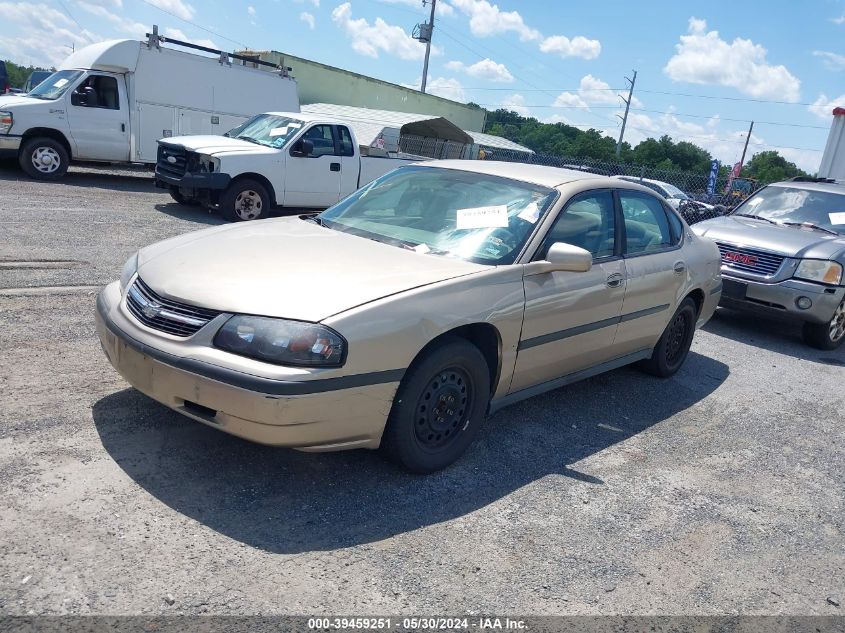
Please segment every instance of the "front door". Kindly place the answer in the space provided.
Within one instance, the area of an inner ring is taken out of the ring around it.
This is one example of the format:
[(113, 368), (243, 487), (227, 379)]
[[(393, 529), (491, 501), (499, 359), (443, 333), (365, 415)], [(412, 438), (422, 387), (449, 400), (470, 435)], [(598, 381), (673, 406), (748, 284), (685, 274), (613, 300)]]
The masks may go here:
[(567, 375), (617, 357), (614, 342), (624, 298), (626, 270), (624, 260), (619, 256), (613, 196), (611, 190), (593, 190), (576, 195), (565, 207), (548, 233), (535, 259), (542, 259), (552, 243), (563, 242), (584, 248), (594, 254), (593, 268), (585, 273), (561, 272), (542, 273), (524, 277), (525, 315), (514, 375), (510, 391), (514, 392)]
[(679, 245), (682, 238), (681, 232), (670, 224), (668, 212), (661, 201), (651, 194), (629, 190), (619, 190), (619, 199), (625, 226), (625, 261), (627, 272), (627, 290), (624, 301), (621, 321), (615, 345), (624, 353), (633, 353), (653, 348), (677, 306), (682, 288), (687, 278), (686, 265)]
[(293, 150), (286, 152), (285, 167), (285, 192), (283, 205), (291, 207), (324, 208), (334, 204), (340, 199), (341, 183), (341, 158), (336, 149), (334, 126), (325, 124), (316, 124), (307, 129), (300, 139), (312, 141), (314, 151), (306, 157), (292, 155)]
[(128, 105), (123, 76), (100, 73), (89, 73), (80, 83), (70, 95), (70, 105), (68, 109), (68, 124), (77, 148), (73, 158), (108, 161), (129, 161)]

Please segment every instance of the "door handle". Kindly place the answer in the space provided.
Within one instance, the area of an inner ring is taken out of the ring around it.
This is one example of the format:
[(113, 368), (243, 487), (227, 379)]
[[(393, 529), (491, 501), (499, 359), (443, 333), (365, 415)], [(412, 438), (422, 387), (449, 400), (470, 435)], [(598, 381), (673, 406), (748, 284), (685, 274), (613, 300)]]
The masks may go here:
[(607, 277), (606, 283), (608, 287), (613, 288), (621, 287), (625, 282), (625, 277), (620, 273), (613, 273)]
[(125, 132), (125, 123), (121, 123), (121, 131), (124, 132)]
[(338, 162), (334, 162), (330, 163), (330, 170), (334, 172), (337, 172), (341, 171), (341, 164)]
[(686, 266), (685, 262), (681, 261), (679, 261), (674, 264), (673, 269), (676, 274), (683, 274), (686, 270)]

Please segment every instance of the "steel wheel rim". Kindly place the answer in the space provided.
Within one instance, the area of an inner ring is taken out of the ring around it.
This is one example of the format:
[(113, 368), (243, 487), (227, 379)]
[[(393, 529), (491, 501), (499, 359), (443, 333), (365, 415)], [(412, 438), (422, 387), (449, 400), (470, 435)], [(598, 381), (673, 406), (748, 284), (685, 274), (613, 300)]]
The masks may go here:
[(250, 220), (254, 219), (260, 215), (263, 208), (263, 202), (259, 194), (252, 190), (246, 190), (240, 192), (235, 199), (234, 206), (235, 213), (243, 220)]
[(61, 158), (56, 150), (51, 147), (38, 147), (32, 152), (31, 161), (34, 167), (40, 172), (46, 174), (50, 174), (58, 170), (61, 163)]
[(687, 319), (684, 313), (679, 313), (670, 324), (667, 335), (666, 359), (669, 364), (675, 363), (680, 356), (684, 347), (688, 329)]
[(415, 438), (422, 448), (429, 451), (439, 451), (449, 446), (468, 425), (474, 398), (474, 386), (468, 373), (459, 367), (450, 367), (439, 372), (429, 381), (419, 397), (415, 410), (414, 427)]
[(845, 336), (845, 300), (843, 300), (837, 308), (830, 322), (829, 336), (832, 342), (837, 342)]

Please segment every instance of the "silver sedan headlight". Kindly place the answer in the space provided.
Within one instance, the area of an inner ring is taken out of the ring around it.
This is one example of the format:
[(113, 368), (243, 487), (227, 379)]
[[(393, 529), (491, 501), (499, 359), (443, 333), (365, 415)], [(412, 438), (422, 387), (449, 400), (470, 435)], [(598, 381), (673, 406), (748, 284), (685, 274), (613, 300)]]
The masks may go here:
[(840, 284), (842, 280), (843, 268), (839, 263), (825, 260), (818, 260), (806, 259), (801, 261), (793, 276), (799, 279), (820, 283), (836, 285)]
[(324, 326), (310, 323), (273, 318), (242, 315), (236, 315), (229, 319), (220, 329), (214, 337), (214, 346), (235, 354), (278, 365), (317, 367), (339, 367), (344, 363), (346, 352), (346, 342), (338, 333)]
[(11, 128), (13, 123), (13, 114), (8, 111), (0, 111), (0, 134), (7, 134)]
[(132, 278), (137, 271), (138, 255), (136, 251), (126, 262), (123, 267), (120, 278), (120, 289), (122, 295), (124, 293)]

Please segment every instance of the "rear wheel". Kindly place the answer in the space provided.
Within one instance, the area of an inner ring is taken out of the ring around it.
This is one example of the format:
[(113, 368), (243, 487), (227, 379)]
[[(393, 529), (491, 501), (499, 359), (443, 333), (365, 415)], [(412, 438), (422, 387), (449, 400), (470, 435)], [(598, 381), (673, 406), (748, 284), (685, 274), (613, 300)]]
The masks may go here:
[(654, 349), (651, 358), (639, 364), (644, 371), (660, 377), (669, 377), (675, 374), (683, 364), (688, 354), (694, 334), (697, 315), (697, 306), (691, 298), (685, 298), (670, 321)]
[(19, 158), (19, 164), (26, 174), (35, 179), (52, 181), (57, 180), (64, 176), (69, 166), (69, 156), (67, 151), (61, 143), (49, 137), (37, 137), (26, 141), (20, 149)]
[(404, 378), (395, 398), (382, 441), (382, 450), (392, 459), (409, 470), (419, 473), (430, 473), (446, 467), (460, 457), (476, 436), (486, 416), (490, 395), (490, 374), (484, 357), (476, 347), (463, 339), (450, 338), (413, 365)]
[(270, 200), (266, 188), (259, 182), (249, 179), (243, 179), (234, 182), (230, 185), (220, 198), (220, 209), (224, 218), (234, 222), (255, 220), (265, 218), (269, 214)]
[(836, 309), (833, 316), (829, 322), (820, 324), (807, 322), (804, 323), (802, 332), (804, 341), (809, 345), (818, 349), (827, 350), (832, 350), (838, 348), (845, 340), (845, 300), (843, 300)]

